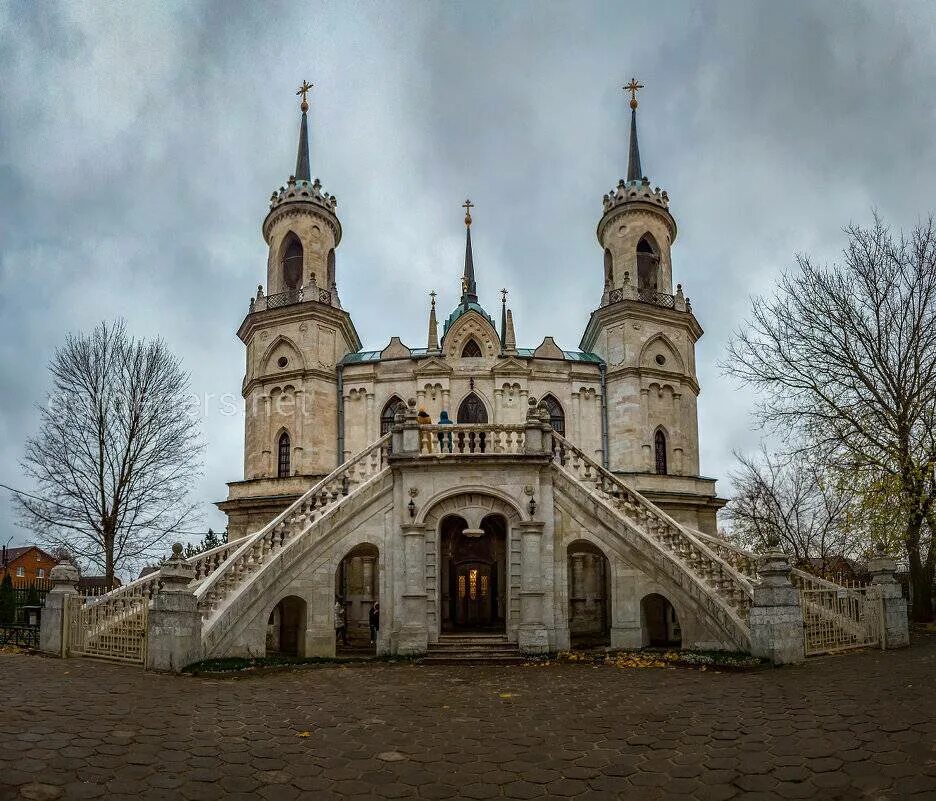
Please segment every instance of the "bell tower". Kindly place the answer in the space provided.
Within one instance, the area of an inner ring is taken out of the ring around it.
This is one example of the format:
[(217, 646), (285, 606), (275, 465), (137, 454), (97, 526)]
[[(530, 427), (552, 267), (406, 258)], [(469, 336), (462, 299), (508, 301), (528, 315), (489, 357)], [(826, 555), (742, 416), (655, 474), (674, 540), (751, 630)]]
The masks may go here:
[(268, 247), (266, 287), (259, 285), (237, 334), (246, 347), (246, 368), (242, 391), (245, 401), (244, 480), (230, 484), (229, 499), (217, 505), (229, 515), (229, 535), (232, 539), (259, 528), (341, 461), (338, 448), (339, 414), (339, 363), (346, 354), (360, 349), (361, 343), (349, 314), (341, 306), (338, 294), (335, 253), (343, 234), (337, 214), (337, 199), (323, 190), (321, 182), (311, 176), (308, 123), (310, 83), (304, 81), (299, 89), (301, 117), (295, 173), (270, 198), (269, 209), (262, 223), (262, 234)]
[(627, 174), (604, 198), (596, 234), (603, 256), (603, 290), (599, 307), (592, 314), (580, 344), (583, 351), (596, 353), (605, 362), (606, 382), (607, 468), (627, 479), (681, 522), (715, 533), (715, 512), (725, 503), (715, 496), (714, 480), (699, 477), (697, 399), (700, 389), (696, 375), (695, 345), (703, 332), (679, 283), (674, 288), (671, 249), (678, 231), (666, 191), (652, 186), (642, 170), (637, 133), (637, 92), (644, 87), (634, 79), (623, 88), (630, 93), (630, 134)]

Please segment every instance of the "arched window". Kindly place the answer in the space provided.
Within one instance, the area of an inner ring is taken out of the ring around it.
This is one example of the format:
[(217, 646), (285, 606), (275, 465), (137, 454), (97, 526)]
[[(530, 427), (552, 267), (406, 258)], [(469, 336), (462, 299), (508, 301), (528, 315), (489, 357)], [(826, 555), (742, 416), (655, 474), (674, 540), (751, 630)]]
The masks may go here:
[(476, 394), (472, 393), (463, 399), (458, 409), (456, 422), (462, 424), (483, 424), (488, 422), (488, 418), (486, 408), (484, 404)]
[(658, 269), (660, 260), (659, 251), (653, 238), (650, 234), (645, 234), (637, 244), (637, 265), (638, 289), (656, 293), (658, 287)]
[(604, 250), (604, 277), (605, 285), (609, 287), (613, 285), (613, 262), (612, 255), (609, 249)]
[(327, 280), (328, 288), (330, 288), (336, 283), (335, 264), (335, 250), (330, 248), (327, 258)]
[(478, 358), (482, 357), (482, 351), (480, 346), (476, 340), (471, 337), (464, 345), (461, 356), (464, 358)]
[(564, 418), (564, 412), (561, 405), (553, 395), (548, 394), (541, 399), (546, 406), (549, 413), (551, 426), (555, 431), (564, 436), (565, 435)]
[(393, 396), (387, 402), (383, 408), (380, 419), (380, 435), (383, 436), (391, 430), (397, 408), (402, 401), (398, 396)]
[(290, 446), (290, 438), (288, 432), (283, 432), (280, 437), (278, 443), (278, 465), (277, 474), (279, 478), (288, 477), (290, 474), (290, 461), (291, 457)]
[(654, 440), (655, 458), (655, 465), (656, 473), (662, 475), (667, 474), (667, 446), (665, 432), (661, 429), (657, 429)]
[(292, 290), (300, 288), (302, 282), (303, 266), (303, 249), (298, 237), (293, 232), (289, 232), (285, 238), (282, 263), (283, 277), (283, 282), (287, 290)]

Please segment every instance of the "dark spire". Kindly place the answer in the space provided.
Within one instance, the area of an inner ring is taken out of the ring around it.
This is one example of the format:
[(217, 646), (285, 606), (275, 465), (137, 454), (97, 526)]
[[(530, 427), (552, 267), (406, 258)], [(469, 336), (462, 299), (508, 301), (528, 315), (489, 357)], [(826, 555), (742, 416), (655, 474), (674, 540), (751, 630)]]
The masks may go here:
[(470, 231), (472, 221), (470, 210), (474, 205), (467, 199), (463, 205), (466, 211), (465, 217), (466, 233), (466, 248), (464, 274), (462, 280), (462, 292), (461, 303), (466, 306), (469, 303), (478, 303), (477, 287), (475, 279)]
[(296, 166), (295, 177), (298, 180), (311, 181), (308, 135), (307, 114), (309, 106), (307, 99), (307, 94), (313, 85), (304, 80), (296, 94), (302, 96), (302, 101), (300, 106), (302, 113), (300, 127), (300, 132)]
[(638, 90), (644, 87), (638, 83), (636, 78), (632, 78), (631, 82), (624, 87), (625, 91), (630, 91), (631, 95), (630, 106), (632, 112), (631, 123), (627, 180), (628, 182), (641, 180), (643, 176), (641, 166), (637, 134), (636, 115), (636, 111), (638, 104), (636, 96)]
[(506, 288), (501, 289), (502, 299), (502, 309), (501, 324), (500, 343), (502, 352), (505, 348), (507, 325), (507, 313), (506, 300), (508, 292)]

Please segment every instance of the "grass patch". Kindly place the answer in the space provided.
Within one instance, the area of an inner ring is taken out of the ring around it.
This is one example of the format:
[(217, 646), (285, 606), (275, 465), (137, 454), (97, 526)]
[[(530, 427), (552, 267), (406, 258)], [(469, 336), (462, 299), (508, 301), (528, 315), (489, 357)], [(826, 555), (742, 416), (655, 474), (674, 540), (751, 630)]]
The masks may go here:
[(769, 664), (766, 660), (741, 652), (690, 650), (643, 649), (632, 651), (621, 650), (617, 651), (604, 650), (574, 651), (561, 652), (555, 656), (555, 662), (626, 668), (667, 668), (684, 667), (702, 670), (737, 671), (759, 669)]
[(322, 657), (301, 657), (286, 655), (272, 655), (270, 656), (249, 658), (235, 657), (209, 659), (190, 664), (182, 669), (182, 673), (194, 675), (223, 675), (256, 672), (269, 670), (308, 666), (346, 665), (368, 663), (395, 663), (411, 661), (400, 657), (384, 656)]

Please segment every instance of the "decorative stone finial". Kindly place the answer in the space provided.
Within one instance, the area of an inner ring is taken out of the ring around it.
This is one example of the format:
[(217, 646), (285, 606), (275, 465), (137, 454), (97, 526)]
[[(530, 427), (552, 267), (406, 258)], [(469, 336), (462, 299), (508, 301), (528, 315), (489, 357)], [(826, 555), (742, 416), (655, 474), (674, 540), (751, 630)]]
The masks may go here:
[(183, 547), (181, 543), (177, 542), (172, 545), (172, 559), (182, 559)]

